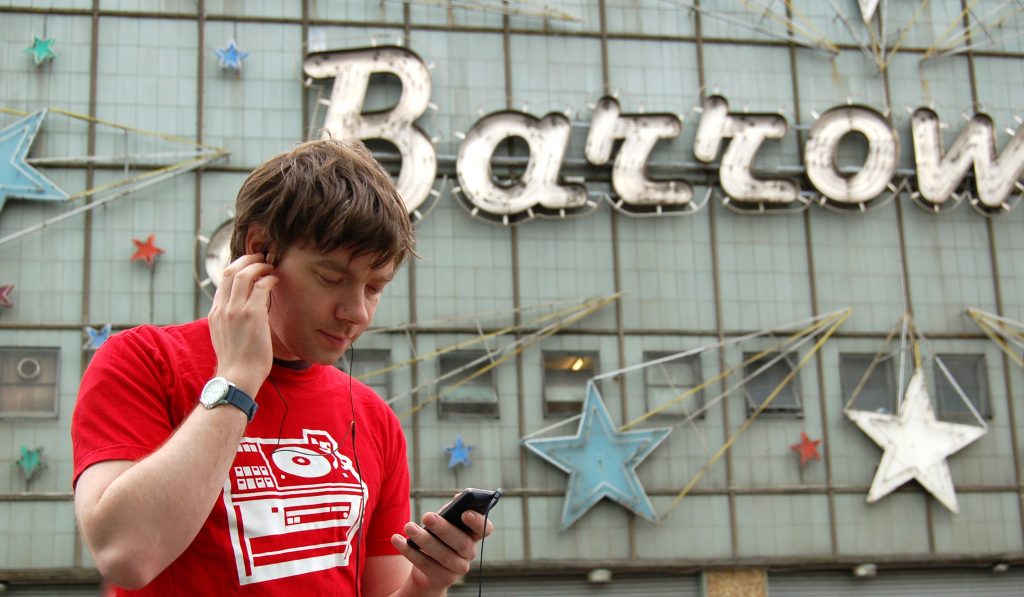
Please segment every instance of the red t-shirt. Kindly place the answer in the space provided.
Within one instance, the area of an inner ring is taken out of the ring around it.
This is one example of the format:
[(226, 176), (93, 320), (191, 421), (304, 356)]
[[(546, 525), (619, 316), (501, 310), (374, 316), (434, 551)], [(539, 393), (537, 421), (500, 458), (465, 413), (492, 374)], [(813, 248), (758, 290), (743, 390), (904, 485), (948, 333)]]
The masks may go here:
[[(276, 363), (256, 398), (259, 408), (244, 434), (223, 491), (203, 527), (186, 551), (141, 592), (119, 591), (123, 595), (355, 595), (356, 559), (361, 572), (367, 556), (398, 555), (389, 540), (409, 519), (409, 477), (404, 436), (396, 415), (373, 391), (332, 366), (314, 365), (300, 371)], [(216, 362), (206, 319), (171, 327), (142, 326), (113, 335), (95, 354), (83, 378), (71, 428), (74, 457), (74, 482), (89, 465), (108, 460), (140, 460), (162, 445), (198, 403), (201, 387), (215, 374)], [(357, 452), (353, 455), (351, 399), (355, 403)]]

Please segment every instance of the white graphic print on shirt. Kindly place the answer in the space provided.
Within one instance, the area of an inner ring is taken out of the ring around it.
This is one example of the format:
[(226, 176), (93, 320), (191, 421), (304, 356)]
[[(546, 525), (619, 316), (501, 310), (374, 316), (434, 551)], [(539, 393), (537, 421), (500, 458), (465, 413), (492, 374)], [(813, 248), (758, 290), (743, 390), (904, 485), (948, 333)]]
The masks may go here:
[(242, 438), (224, 489), (224, 498), (240, 584), (244, 585), (348, 565), (352, 550), (352, 541), (358, 530), (367, 489), (353, 468), (350, 459), (338, 452), (338, 444), (328, 432), (317, 430), (303, 430), (303, 437), (290, 439)]

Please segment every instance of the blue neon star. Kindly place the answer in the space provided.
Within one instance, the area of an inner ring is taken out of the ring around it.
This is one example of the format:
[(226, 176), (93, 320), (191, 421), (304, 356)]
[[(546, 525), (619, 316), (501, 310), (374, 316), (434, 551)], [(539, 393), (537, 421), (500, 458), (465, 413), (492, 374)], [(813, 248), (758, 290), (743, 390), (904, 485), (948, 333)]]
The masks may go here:
[(47, 112), (42, 110), (16, 121), (0, 131), (0, 209), (8, 197), (38, 200), (66, 200), (68, 195), (38, 171), (26, 162), (27, 153)]
[(589, 382), (582, 415), (576, 435), (542, 439), (531, 439), (523, 441), (526, 447), (555, 466), (570, 474), (562, 516), (562, 530), (567, 529), (604, 497), (610, 498), (640, 516), (656, 523), (654, 508), (636, 474), (636, 468), (671, 432), (672, 428), (661, 428), (638, 431), (617, 432), (615, 427), (595, 385)]
[(221, 69), (230, 69), (240, 71), (242, 65), (241, 61), (249, 56), (249, 52), (239, 49), (235, 40), (229, 40), (227, 47), (220, 49), (215, 49), (215, 54), (219, 57)]
[(83, 349), (88, 350), (97, 350), (109, 337), (111, 333), (111, 324), (108, 323), (97, 329), (87, 325), (85, 329), (88, 339), (83, 346)]
[(454, 445), (445, 447), (444, 450), (449, 456), (448, 468), (451, 469), (459, 465), (469, 466), (472, 464), (470, 458), (470, 453), (476, 446), (467, 446), (463, 441), (461, 434), (458, 434)]
[(23, 50), (32, 55), (36, 66), (39, 66), (48, 60), (54, 59), (57, 55), (53, 50), (52, 47), (55, 42), (55, 38), (41, 38), (33, 34), (33, 43)]

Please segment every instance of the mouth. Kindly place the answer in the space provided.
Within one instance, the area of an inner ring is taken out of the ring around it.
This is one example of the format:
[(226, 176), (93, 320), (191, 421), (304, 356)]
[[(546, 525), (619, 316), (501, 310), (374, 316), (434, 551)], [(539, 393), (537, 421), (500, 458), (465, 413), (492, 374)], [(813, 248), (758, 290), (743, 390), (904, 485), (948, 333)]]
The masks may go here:
[(339, 348), (344, 348), (350, 344), (350, 337), (335, 335), (319, 329), (319, 332), (329, 345)]

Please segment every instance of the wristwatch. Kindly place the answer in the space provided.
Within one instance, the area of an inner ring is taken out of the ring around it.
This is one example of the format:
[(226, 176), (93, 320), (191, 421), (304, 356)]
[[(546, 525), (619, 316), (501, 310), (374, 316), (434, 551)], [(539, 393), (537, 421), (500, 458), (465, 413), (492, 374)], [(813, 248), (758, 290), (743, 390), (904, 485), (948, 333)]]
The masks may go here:
[(200, 395), (200, 403), (209, 410), (224, 404), (231, 404), (244, 412), (251, 423), (257, 410), (257, 404), (254, 399), (225, 378), (219, 376), (213, 378), (206, 383)]

